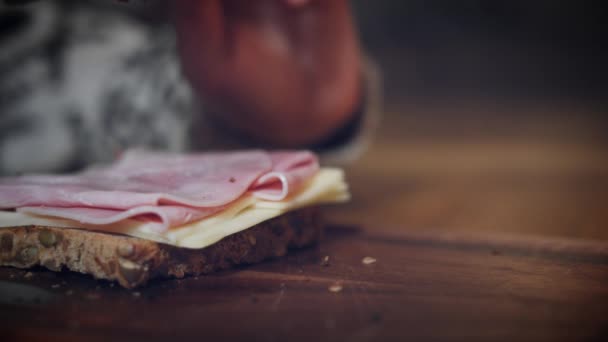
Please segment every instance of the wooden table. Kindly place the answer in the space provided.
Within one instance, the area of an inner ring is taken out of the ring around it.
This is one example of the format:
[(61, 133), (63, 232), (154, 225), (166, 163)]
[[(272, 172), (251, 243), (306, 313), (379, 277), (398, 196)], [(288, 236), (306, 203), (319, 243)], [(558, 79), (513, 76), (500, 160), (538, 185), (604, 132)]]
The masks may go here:
[[(329, 224), (325, 239), (319, 246), (291, 253), (288, 257), (205, 277), (155, 281), (145, 288), (129, 291), (76, 274), (0, 269), (0, 322), (2, 338), (45, 340), (116, 339), (235, 339), (279, 341), (290, 340), (528, 340), (532, 341), (577, 340), (599, 340), (608, 334), (608, 163), (603, 121), (597, 116), (548, 115), (532, 109), (520, 116), (464, 116), (451, 120), (445, 115), (428, 115), (415, 108), (400, 108), (411, 115), (387, 115), (374, 148), (348, 172), (355, 199), (350, 204), (327, 211)], [(376, 258), (376, 263), (363, 264), (364, 257)], [(319, 264), (329, 255), (329, 266)]]

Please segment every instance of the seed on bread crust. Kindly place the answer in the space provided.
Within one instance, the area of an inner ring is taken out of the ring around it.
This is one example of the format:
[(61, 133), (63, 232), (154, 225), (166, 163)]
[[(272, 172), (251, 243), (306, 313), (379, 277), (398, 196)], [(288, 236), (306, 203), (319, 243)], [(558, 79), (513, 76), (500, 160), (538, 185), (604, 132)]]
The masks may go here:
[(117, 253), (121, 256), (126, 258), (131, 256), (134, 254), (135, 250), (134, 246), (131, 244), (121, 244), (117, 249)]
[(9, 254), (12, 252), (13, 246), (13, 235), (9, 233), (5, 233), (1, 235), (0, 240), (0, 253), (5, 254)]
[(32, 263), (38, 259), (38, 255), (39, 249), (35, 246), (27, 246), (21, 250), (18, 254), (18, 259), (21, 263), (25, 264), (29, 264)]
[(137, 284), (142, 281), (142, 278), (146, 275), (147, 271), (147, 267), (126, 259), (119, 259), (119, 265), (118, 270), (120, 278), (119, 277), (119, 282), (128, 284), (128, 286), (132, 286), (132, 284)]
[(38, 233), (38, 239), (41, 244), (45, 247), (49, 248), (54, 246), (61, 240), (61, 236), (58, 234), (49, 230), (43, 230)]
[(42, 261), (41, 260), (41, 265), (46, 268), (53, 271), (59, 271), (61, 270), (61, 266), (57, 260), (50, 259), (46, 259)]

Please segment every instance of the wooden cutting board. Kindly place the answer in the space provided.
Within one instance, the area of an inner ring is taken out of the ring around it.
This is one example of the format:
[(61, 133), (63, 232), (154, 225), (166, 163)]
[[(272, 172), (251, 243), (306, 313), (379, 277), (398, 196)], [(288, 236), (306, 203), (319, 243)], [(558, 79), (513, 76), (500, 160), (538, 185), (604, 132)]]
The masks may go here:
[[(42, 270), (28, 272), (9, 268), (0, 268), (0, 322), (3, 339), (25, 340), (134, 339), (166, 339), (217, 340), (221, 338), (276, 341), (307, 340), (363, 341), (372, 340), (528, 340), (532, 341), (579, 340), (599, 340), (608, 333), (608, 243), (595, 241), (497, 235), (428, 233), (374, 233), (368, 228), (331, 226), (320, 246), (293, 252), (287, 257), (204, 277), (155, 281), (145, 288), (129, 291), (73, 273), (56, 274)], [(364, 257), (376, 259), (375, 263), (363, 264)], [(326, 255), (329, 262), (323, 266)]]

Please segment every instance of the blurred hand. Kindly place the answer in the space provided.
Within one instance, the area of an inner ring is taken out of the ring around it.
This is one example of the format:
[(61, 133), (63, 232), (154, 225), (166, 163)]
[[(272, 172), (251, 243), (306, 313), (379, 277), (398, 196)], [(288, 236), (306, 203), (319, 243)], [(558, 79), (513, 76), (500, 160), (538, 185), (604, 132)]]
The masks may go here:
[(250, 137), (262, 142), (284, 146), (301, 146), (322, 140), (348, 121), (359, 101), (361, 84), (359, 47), (347, 0), (175, 0), (173, 4), (180, 52), (185, 72), (196, 90), (205, 100), (205, 104), (222, 115), (219, 119)]

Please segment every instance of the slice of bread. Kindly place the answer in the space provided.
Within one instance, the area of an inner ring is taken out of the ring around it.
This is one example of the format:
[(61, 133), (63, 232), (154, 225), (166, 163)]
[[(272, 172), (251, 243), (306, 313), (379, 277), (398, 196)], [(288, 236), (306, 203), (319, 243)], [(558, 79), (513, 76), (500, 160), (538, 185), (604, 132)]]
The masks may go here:
[(187, 249), (133, 237), (86, 230), (40, 226), (25, 226), (0, 228), (0, 265), (28, 268), (40, 265), (54, 271), (59, 271), (63, 269), (89, 274), (96, 278), (116, 281), (125, 288), (132, 288), (143, 285), (152, 278), (173, 277), (181, 278), (187, 275), (200, 275), (228, 268), (234, 265), (255, 263), (270, 258), (285, 255), (288, 248), (307, 246), (318, 241), (322, 230), (317, 210), (313, 208), (307, 208), (284, 214), (227, 237), (217, 243), (202, 249)]

